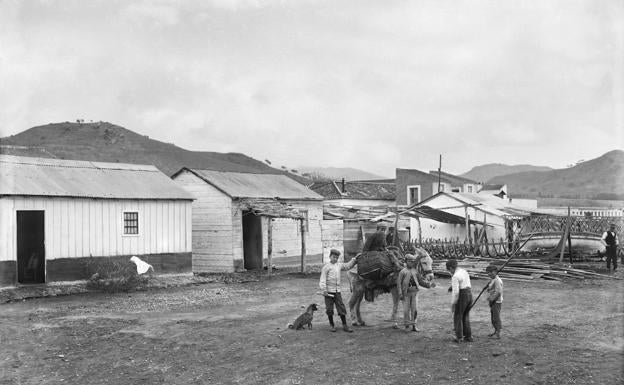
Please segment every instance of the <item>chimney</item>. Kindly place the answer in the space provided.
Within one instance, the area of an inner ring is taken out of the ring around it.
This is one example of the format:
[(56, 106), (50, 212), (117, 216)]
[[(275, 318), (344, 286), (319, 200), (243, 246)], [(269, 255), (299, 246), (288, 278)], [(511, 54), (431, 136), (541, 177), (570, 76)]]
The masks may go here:
[(346, 193), (346, 189), (345, 180), (346, 179), (342, 178), (342, 192), (343, 194)]

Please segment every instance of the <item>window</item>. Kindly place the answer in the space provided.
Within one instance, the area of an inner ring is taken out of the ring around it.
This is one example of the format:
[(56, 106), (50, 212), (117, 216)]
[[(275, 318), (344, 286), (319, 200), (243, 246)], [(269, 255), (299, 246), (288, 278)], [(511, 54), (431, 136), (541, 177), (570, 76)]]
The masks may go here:
[(445, 190), (445, 184), (443, 183), (440, 184), (440, 188), (439, 190), (440, 192), (444, 192)]
[(129, 235), (139, 235), (139, 217), (138, 212), (124, 212), (124, 234)]
[(469, 193), (473, 193), (473, 187), (472, 185), (468, 185), (467, 188), (467, 192)]
[(416, 186), (407, 186), (407, 205), (412, 204), (420, 202), (421, 198), (420, 188), (420, 184)]

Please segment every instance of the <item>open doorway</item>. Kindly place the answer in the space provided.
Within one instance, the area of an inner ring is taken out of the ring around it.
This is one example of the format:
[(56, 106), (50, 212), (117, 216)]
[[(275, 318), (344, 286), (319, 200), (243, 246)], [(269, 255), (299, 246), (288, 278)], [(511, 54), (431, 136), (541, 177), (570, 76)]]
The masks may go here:
[(243, 211), (242, 221), (243, 229), (243, 242), (244, 264), (244, 268), (248, 270), (262, 269), (263, 265), (262, 256), (262, 234), (261, 217), (255, 215), (250, 211)]
[(17, 257), (18, 283), (27, 284), (45, 283), (45, 267), (44, 224), (44, 211), (16, 211), (17, 229)]

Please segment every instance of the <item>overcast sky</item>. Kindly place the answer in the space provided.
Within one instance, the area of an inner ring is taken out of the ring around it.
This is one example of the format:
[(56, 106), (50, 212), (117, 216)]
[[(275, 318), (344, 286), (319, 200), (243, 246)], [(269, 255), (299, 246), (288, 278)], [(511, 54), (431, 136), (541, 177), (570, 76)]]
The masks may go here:
[(444, 171), (458, 174), (484, 163), (529, 164), (561, 168), (580, 159), (591, 159), (611, 150), (624, 148), (624, 4), (623, 0), (449, 1), (231, 0), (137, 1), (49, 0), (43, 1), (0, 0), (0, 136), (8, 136), (42, 124), (80, 119), (111, 122), (142, 134), (192, 150), (239, 152), (291, 168), (306, 166), (354, 167), (392, 178), (396, 167), (435, 170), (441, 153)]

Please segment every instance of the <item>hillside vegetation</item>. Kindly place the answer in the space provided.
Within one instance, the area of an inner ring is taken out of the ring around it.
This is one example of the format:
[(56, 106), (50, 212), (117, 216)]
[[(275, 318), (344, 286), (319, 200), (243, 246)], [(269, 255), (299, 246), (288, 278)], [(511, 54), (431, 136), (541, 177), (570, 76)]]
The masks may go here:
[(189, 151), (171, 144), (159, 141), (107, 122), (87, 123), (66, 123), (55, 123), (34, 127), (15, 135), (0, 139), (0, 151), (5, 154), (25, 156), (51, 157), (65, 159), (142, 164), (154, 165), (166, 174), (171, 175), (183, 167), (235, 172), (278, 174), (285, 174), (305, 183), (304, 178), (273, 168), (262, 162), (240, 153), (228, 153)]
[(613, 150), (597, 158), (579, 164), (573, 167), (548, 171), (533, 171), (510, 174), (492, 178), (488, 183), (507, 184), (510, 195), (518, 197), (547, 197), (609, 199), (620, 200), (624, 199), (624, 150)]
[(545, 166), (521, 165), (509, 165), (497, 163), (490, 164), (487, 164), (474, 167), (469, 171), (463, 174), (458, 175), (479, 182), (486, 183), (495, 177), (500, 176), (517, 173), (535, 171), (549, 171), (554, 169)]

